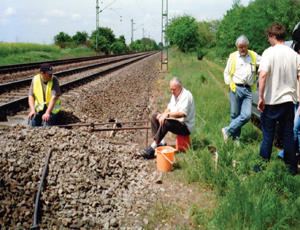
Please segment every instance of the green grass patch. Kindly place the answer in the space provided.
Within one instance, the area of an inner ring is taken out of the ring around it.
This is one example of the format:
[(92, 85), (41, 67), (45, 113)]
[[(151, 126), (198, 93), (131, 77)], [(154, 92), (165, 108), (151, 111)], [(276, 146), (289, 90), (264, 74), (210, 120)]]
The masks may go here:
[(22, 63), (34, 62), (54, 60), (90, 56), (95, 56), (99, 54), (89, 48), (84, 46), (72, 49), (62, 49), (55, 45), (44, 45), (28, 43), (0, 43), (0, 65), (6, 65)]
[[(203, 207), (202, 209), (191, 207), (194, 224), (202, 229), (297, 229), (300, 223), (300, 176), (291, 176), (286, 166), (282, 160), (277, 159), (278, 148), (273, 147), (271, 162), (265, 162), (260, 159), (259, 152), (262, 135), (260, 131), (249, 121), (242, 129), (240, 140), (241, 146), (237, 147), (230, 139), (226, 145), (222, 136), (221, 129), (230, 123), (230, 109), (229, 100), (226, 94), (228, 89), (223, 80), (223, 73), (226, 62), (217, 62), (212, 58), (201, 61), (197, 60), (196, 54), (185, 54), (170, 50), (169, 55), (169, 61), (170, 79), (176, 76), (181, 79), (184, 87), (192, 92), (194, 97), (196, 112), (195, 132), (192, 136), (192, 147), (179, 162), (173, 174), (183, 175), (187, 183), (195, 183), (208, 188), (216, 195), (218, 207)], [(253, 172), (253, 167), (258, 164), (262, 165), (263, 170), (257, 173)], [(217, 150), (218, 156), (217, 171), (216, 167), (215, 156), (211, 150), (213, 146)], [(209, 53), (210, 57), (214, 55)]]

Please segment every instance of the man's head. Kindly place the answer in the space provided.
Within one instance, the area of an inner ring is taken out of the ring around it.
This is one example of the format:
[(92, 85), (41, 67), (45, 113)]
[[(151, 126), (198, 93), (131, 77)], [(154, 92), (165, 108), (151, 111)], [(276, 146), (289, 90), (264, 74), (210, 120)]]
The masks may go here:
[(41, 66), (40, 70), (41, 72), (42, 77), (44, 81), (50, 81), (54, 72), (54, 71), (51, 65), (47, 63), (43, 63)]
[(182, 88), (181, 82), (179, 78), (175, 77), (170, 81), (170, 89), (172, 93), (175, 97), (176, 98), (180, 95)]
[(277, 41), (283, 42), (286, 34), (285, 35), (285, 30), (282, 25), (281, 25), (278, 23), (274, 23), (266, 30), (266, 34), (268, 38), (269, 43), (273, 46), (275, 45)]
[(237, 37), (236, 44), (236, 45), (238, 49), (240, 55), (242, 56), (246, 56), (248, 52), (249, 41), (246, 37), (245, 35), (241, 35), (238, 39)]

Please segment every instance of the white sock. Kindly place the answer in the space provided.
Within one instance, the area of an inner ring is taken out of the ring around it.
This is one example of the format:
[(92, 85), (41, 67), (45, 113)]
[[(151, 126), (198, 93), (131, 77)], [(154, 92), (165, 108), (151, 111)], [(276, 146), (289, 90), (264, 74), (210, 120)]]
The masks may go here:
[(164, 139), (162, 139), (160, 143), (161, 145), (165, 145), (166, 143)]
[(156, 142), (154, 141), (151, 145), (151, 146), (154, 150), (157, 146)]

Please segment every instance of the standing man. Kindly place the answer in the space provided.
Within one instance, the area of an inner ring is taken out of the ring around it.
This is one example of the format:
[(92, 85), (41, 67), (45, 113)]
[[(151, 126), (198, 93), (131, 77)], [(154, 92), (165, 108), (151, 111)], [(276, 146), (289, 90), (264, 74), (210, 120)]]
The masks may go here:
[(170, 89), (172, 93), (171, 100), (166, 110), (162, 114), (156, 113), (151, 116), (151, 131), (154, 138), (154, 142), (146, 149), (141, 151), (141, 155), (145, 158), (150, 159), (154, 158), (155, 148), (161, 145), (166, 145), (164, 138), (168, 131), (169, 131), (177, 135), (187, 136), (193, 133), (195, 120), (195, 112), (193, 96), (189, 91), (182, 87), (181, 81), (175, 76), (170, 82)]
[[(259, 70), (259, 100), (257, 108), (261, 113), (261, 125), (263, 133), (263, 138), (260, 149), (260, 155), (263, 159), (268, 160), (270, 159), (274, 137), (276, 122), (278, 121), (282, 128), (283, 132), (283, 138), (284, 160), (286, 164), (290, 166), (290, 170), (293, 174), (297, 174), (297, 165), (296, 161), (294, 137), (293, 130), (294, 122), (294, 105), (297, 101), (297, 77), (300, 78), (300, 60), (299, 55), (290, 48), (284, 44), (285, 32), (283, 26), (276, 22), (265, 31), (271, 46), (263, 52), (261, 63)], [(254, 171), (259, 170), (259, 168), (255, 166)], [(298, 108), (298, 116), (300, 115), (300, 111)]]
[(29, 124), (32, 126), (48, 126), (52, 125), (56, 123), (60, 115), (61, 106), (59, 97), (61, 93), (58, 80), (53, 74), (53, 69), (51, 65), (47, 63), (41, 64), (40, 74), (35, 75), (32, 81), (30, 88), (28, 100), (29, 106), (31, 111), (28, 116)]
[(224, 80), (226, 84), (230, 86), (229, 93), (230, 91), (231, 123), (226, 127), (222, 128), (222, 132), (225, 142), (227, 142), (228, 138), (232, 137), (236, 144), (239, 146), (239, 138), (241, 134), (241, 127), (247, 123), (251, 117), (252, 95), (250, 86), (254, 85), (251, 90), (255, 92), (256, 88), (256, 66), (258, 66), (260, 62), (261, 57), (256, 53), (254, 51), (248, 50), (249, 42), (247, 38), (243, 35), (236, 39), (236, 44), (238, 51), (231, 53), (228, 60), (227, 65), (224, 71)]

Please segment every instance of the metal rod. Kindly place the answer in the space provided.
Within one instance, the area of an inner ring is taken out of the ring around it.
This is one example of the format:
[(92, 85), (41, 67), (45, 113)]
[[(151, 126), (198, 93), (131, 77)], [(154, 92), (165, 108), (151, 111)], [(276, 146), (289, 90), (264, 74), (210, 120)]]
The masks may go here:
[(124, 124), (139, 123), (146, 123), (149, 121), (130, 121), (128, 122), (113, 122), (97, 123), (83, 123), (75, 124), (59, 125), (55, 125), (58, 127), (66, 127), (81, 126), (89, 126), (94, 125), (92, 126), (99, 125), (115, 124)]
[(39, 227), (37, 223), (38, 216), (39, 202), (42, 186), (45, 179), (46, 175), (48, 171), (48, 166), (50, 159), (52, 151), (52, 148), (51, 148), (48, 153), (47, 159), (45, 165), (43, 173), (39, 187), (36, 199), (34, 214), (34, 218), (33, 225), (29, 228), (32, 229), (39, 229)]
[[(146, 147), (145, 148), (149, 147), (148, 146), (148, 129), (146, 129)], [(148, 121), (147, 124), (148, 126)]]
[(99, 129), (95, 129), (92, 131), (113, 131), (128, 130), (132, 130), (145, 129), (149, 129), (152, 127), (148, 126), (145, 126), (141, 127), (135, 127), (119, 128), (115, 128)]

